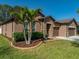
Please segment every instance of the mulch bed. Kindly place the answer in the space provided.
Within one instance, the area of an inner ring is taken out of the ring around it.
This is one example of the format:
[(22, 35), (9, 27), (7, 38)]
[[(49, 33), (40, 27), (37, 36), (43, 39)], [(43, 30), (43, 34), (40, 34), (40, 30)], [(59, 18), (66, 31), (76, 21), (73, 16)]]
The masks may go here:
[(38, 39), (31, 42), (33, 43), (30, 44), (26, 44), (25, 41), (20, 42), (16, 42), (12, 44), (15, 46), (24, 48), (27, 47), (31, 47), (35, 46), (41, 42), (43, 40), (40, 39)]
[(38, 45), (41, 41), (44, 42), (42, 39), (33, 40), (31, 43), (32, 44), (26, 44), (25, 41), (17, 42), (13, 42), (13, 40), (12, 39), (7, 37), (3, 35), (4, 37), (8, 38), (8, 40), (12, 42), (14, 46), (23, 48), (28, 47), (32, 47)]

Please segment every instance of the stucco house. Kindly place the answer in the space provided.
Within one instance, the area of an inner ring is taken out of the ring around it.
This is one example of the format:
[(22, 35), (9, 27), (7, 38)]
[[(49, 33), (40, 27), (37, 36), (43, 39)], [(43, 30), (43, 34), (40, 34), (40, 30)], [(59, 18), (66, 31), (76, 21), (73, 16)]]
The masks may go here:
[[(65, 37), (77, 35), (77, 23), (75, 19), (73, 18), (74, 19), (69, 19), (57, 21), (52, 17), (50, 16), (45, 17), (45, 15), (43, 15), (40, 11), (35, 17), (35, 23), (33, 27), (33, 31), (42, 32), (43, 30), (46, 31), (46, 32), (48, 36), (48, 38), (56, 37), (57, 36), (61, 36)], [(12, 35), (13, 32), (23, 32), (23, 25), (17, 22), (17, 19), (13, 18), (9, 19), (11, 20), (5, 21), (3, 24), (2, 22), (0, 26), (1, 30), (1, 34), (2, 34), (10, 38), (14, 37)], [(42, 26), (42, 25), (44, 22), (45, 20), (45, 26)], [(40, 17), (41, 18), (36, 18), (36, 17)], [(45, 19), (42, 18), (43, 16), (44, 18)], [(44, 27), (44, 28), (43, 29), (43, 27)]]

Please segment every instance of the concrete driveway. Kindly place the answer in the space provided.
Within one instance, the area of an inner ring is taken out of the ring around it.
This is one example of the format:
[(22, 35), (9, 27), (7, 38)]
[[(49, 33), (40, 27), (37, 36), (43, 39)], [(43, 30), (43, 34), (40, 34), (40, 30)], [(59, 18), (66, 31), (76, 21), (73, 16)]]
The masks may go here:
[(55, 38), (58, 39), (67, 40), (74, 41), (79, 41), (79, 36), (75, 36), (65, 37), (58, 36), (58, 37)]
[(70, 36), (69, 39), (73, 41), (79, 41), (79, 36)]

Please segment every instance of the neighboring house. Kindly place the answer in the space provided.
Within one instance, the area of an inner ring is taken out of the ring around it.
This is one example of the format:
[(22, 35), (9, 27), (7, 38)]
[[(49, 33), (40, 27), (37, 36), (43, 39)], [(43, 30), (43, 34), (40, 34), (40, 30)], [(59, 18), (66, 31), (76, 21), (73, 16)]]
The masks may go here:
[[(50, 16), (48, 16), (46, 17), (40, 12), (35, 16), (35, 22), (35, 23), (32, 27), (34, 28), (31, 30), (38, 32), (42, 32), (43, 30), (46, 31), (46, 32), (48, 36), (48, 38), (50, 38), (58, 36), (64, 36), (65, 37), (77, 35), (76, 31), (77, 33), (77, 23), (75, 19), (70, 19), (72, 20), (68, 19), (70, 20), (63, 20), (57, 21), (53, 18)], [(10, 38), (14, 37), (12, 35), (13, 32), (23, 32), (23, 25), (17, 22), (18, 21), (14, 18), (13, 18), (9, 20), (4, 22), (5, 23), (2, 23), (0, 27), (2, 32), (1, 33), (6, 36)], [(47, 26), (43, 26), (41, 25), (45, 22), (42, 20), (45, 20), (46, 23), (44, 24)], [(40, 18), (40, 19), (37, 19), (36, 18), (36, 17), (40, 16)], [(41, 19), (42, 17), (44, 17), (46, 18), (42, 19)], [(44, 27), (44, 28), (43, 29), (43, 27)]]

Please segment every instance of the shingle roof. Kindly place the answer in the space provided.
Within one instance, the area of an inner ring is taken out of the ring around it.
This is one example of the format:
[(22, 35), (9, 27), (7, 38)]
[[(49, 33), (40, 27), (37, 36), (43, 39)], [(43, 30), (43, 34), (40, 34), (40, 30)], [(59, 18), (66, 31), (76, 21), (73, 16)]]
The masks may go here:
[(61, 23), (69, 23), (74, 19), (66, 19), (62, 20), (56, 20), (56, 22)]

